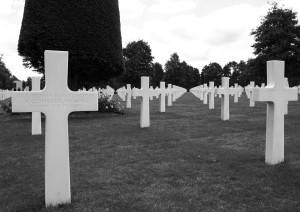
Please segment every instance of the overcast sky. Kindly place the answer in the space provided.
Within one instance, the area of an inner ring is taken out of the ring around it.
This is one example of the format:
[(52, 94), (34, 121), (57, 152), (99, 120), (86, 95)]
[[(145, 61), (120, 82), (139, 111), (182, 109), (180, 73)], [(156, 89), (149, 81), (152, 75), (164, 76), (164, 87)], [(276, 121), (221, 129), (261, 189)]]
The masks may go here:
[[(251, 45), (254, 43), (254, 39), (250, 35), (251, 30), (259, 26), (261, 17), (265, 16), (269, 7), (267, 2), (271, 0), (150, 0), (119, 0), (120, 7), (121, 25), (123, 48), (131, 41), (142, 39), (150, 45), (155, 62), (159, 62), (164, 66), (165, 62), (169, 59), (172, 53), (177, 52), (181, 61), (185, 61), (189, 64), (201, 70), (203, 67), (211, 62), (217, 62), (223, 66), (230, 61), (248, 60), (246, 59), (253, 57)], [(22, 66), (22, 58), (18, 56), (17, 50), (17, 46), (23, 13), (24, 4), (25, 0), (1, 0), (0, 5), (0, 53), (4, 54), (3, 59), (6, 65), (11, 72), (21, 80), (26, 80), (27, 77), (37, 75)], [(300, 0), (277, 0), (276, 2), (281, 3), (299, 13), (300, 13)]]

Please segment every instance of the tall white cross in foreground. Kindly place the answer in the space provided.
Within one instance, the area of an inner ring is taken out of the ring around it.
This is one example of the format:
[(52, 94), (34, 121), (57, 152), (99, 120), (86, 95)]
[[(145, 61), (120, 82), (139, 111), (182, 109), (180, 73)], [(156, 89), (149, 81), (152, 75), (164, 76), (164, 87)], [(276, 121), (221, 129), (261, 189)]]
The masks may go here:
[[(38, 135), (42, 134), (41, 125), (41, 112), (32, 112), (32, 135)], [(32, 91), (40, 91), (40, 81), (41, 77), (32, 77)]]
[(265, 162), (268, 164), (273, 165), (284, 161), (284, 115), (286, 103), (289, 101), (297, 101), (298, 99), (297, 88), (289, 88), (284, 85), (285, 82), (284, 77), (284, 61), (267, 61), (267, 86), (264, 88), (253, 88), (253, 95), (254, 101), (267, 101), (267, 111), (266, 134), (266, 141)]
[(220, 88), (218, 88), (218, 94), (221, 95), (222, 95), (221, 104), (221, 120), (229, 120), (229, 96), (232, 92), (230, 88), (229, 87), (229, 77), (222, 77), (222, 87)]
[(46, 117), (45, 146), (45, 199), (46, 207), (52, 205), (54, 206), (59, 204), (71, 202), (70, 179), (69, 156), (68, 114), (74, 111), (96, 111), (98, 108), (98, 96), (97, 92), (74, 92), (70, 90), (67, 85), (68, 65), (68, 52), (58, 51), (45, 51), (45, 75), (46, 85), (43, 91), (19, 92), (15, 92), (12, 97), (12, 108), (13, 112), (43, 112)]
[(133, 97), (140, 96), (142, 97), (141, 103), (140, 116), (140, 126), (141, 128), (150, 127), (150, 116), (149, 99), (155, 95), (153, 89), (152, 91), (149, 87), (149, 77), (142, 76), (141, 79), (141, 89), (133, 89)]

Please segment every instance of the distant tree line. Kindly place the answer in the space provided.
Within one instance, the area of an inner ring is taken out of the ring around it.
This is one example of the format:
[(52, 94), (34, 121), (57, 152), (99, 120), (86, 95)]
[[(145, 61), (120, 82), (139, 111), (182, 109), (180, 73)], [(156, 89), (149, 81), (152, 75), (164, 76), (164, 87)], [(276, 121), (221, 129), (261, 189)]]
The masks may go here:
[(5, 64), (2, 59), (4, 55), (0, 54), (0, 89), (5, 90), (10, 90), (14, 88), (14, 84), (13, 81), (18, 80), (15, 76), (11, 74), (11, 73), (7, 68)]
[(267, 79), (266, 73), (266, 62), (272, 60), (280, 60), (285, 61), (285, 75), (289, 80), (289, 86), (296, 86), (300, 84), (300, 27), (297, 18), (297, 13), (292, 11), (293, 10), (279, 7), (277, 3), (272, 3), (270, 8), (266, 16), (262, 18), (259, 26), (250, 33), (254, 36), (255, 42), (253, 45), (255, 58), (248, 59), (248, 62), (242, 61), (238, 63), (234, 61), (227, 63), (223, 68), (216, 63), (212, 63), (204, 67), (201, 74), (201, 83), (206, 83), (211, 80), (216, 80), (218, 85), (221, 76), (226, 76), (231, 77), (231, 85), (238, 83), (243, 86), (248, 85), (250, 81), (254, 81), (259, 85), (262, 83), (266, 83)]
[(166, 84), (173, 84), (189, 89), (196, 86), (200, 83), (200, 74), (198, 69), (193, 67), (189, 65), (184, 61), (181, 62), (177, 53), (173, 53), (168, 60), (163, 69), (163, 65), (157, 62), (153, 62), (154, 57), (152, 55), (151, 49), (149, 44), (143, 40), (139, 40), (130, 42), (123, 50), (123, 54), (125, 65), (125, 72), (117, 79), (118, 85), (129, 83), (134, 87), (140, 87), (141, 80), (141, 76), (150, 76), (150, 85), (155, 87), (159, 86), (161, 81), (165, 81)]
[(231, 78), (231, 86), (235, 83), (245, 86), (254, 81), (259, 85), (266, 82), (266, 62), (270, 60), (285, 60), (285, 75), (289, 80), (289, 85), (294, 86), (300, 84), (300, 28), (297, 18), (297, 13), (279, 6), (277, 3), (272, 3), (267, 15), (262, 18), (259, 26), (251, 31), (250, 35), (254, 36), (255, 41), (253, 45), (255, 58), (251, 58), (246, 61), (230, 61), (223, 67), (215, 62), (205, 65), (201, 71), (190, 65), (185, 61), (181, 61), (177, 53), (173, 53), (164, 65), (154, 61), (150, 46), (145, 40), (131, 41), (123, 50), (121, 45), (120, 22), (118, 0), (106, 1), (93, 0), (89, 5), (79, 2), (73, 3), (56, 0), (34, 0), (25, 2), (24, 14), (18, 46), (19, 53), (23, 58), (24, 67), (33, 68), (40, 73), (44, 73), (44, 62), (43, 53), (45, 49), (66, 50), (70, 52), (69, 75), (69, 84), (72, 90), (84, 87), (88, 88), (93, 86), (102, 87), (108, 83), (115, 88), (131, 83), (133, 87), (140, 87), (140, 76), (150, 76), (152, 86), (159, 86), (160, 81), (177, 85), (188, 89), (213, 80), (217, 86), (221, 84), (221, 77), (226, 76)]
[(152, 64), (153, 59), (150, 47), (147, 42), (142, 40), (131, 42), (123, 50), (126, 70), (123, 75), (122, 82), (129, 82), (138, 88), (140, 85), (140, 76), (147, 75), (151, 77), (151, 85), (158, 86), (159, 81), (163, 81), (177, 85), (189, 89), (200, 84), (208, 83), (213, 80), (218, 87), (221, 83), (221, 77), (230, 77), (230, 85), (237, 83), (243, 86), (247, 86), (251, 81), (255, 81), (258, 86), (262, 83), (266, 83), (267, 79), (266, 72), (266, 62), (270, 60), (281, 60), (285, 61), (285, 75), (289, 80), (290, 86), (295, 86), (300, 84), (300, 28), (297, 18), (297, 13), (285, 8), (279, 7), (277, 3), (271, 3), (271, 6), (266, 16), (262, 18), (259, 26), (251, 31), (250, 35), (254, 36), (255, 42), (253, 45), (255, 58), (251, 58), (246, 61), (229, 61), (223, 68), (220, 64), (213, 62), (204, 66), (200, 75), (198, 69), (189, 65), (184, 61), (181, 62), (177, 53), (172, 54), (170, 58), (166, 63), (163, 71), (161, 63)]

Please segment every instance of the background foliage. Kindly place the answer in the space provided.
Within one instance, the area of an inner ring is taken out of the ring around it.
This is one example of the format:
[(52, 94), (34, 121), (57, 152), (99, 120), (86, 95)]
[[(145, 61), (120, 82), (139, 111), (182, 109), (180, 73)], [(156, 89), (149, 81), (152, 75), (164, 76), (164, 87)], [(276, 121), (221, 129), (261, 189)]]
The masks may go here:
[(122, 47), (120, 27), (120, 20), (118, 0), (112, 0), (108, 1), (102, 0), (63, 1), (59, 0), (26, 0), (21, 30), (19, 38), (18, 49), (19, 54), (24, 58), (23, 60), (25, 67), (33, 68), (40, 73), (44, 73), (44, 50), (53, 50), (69, 51), (69, 87), (74, 90), (87, 85), (98, 85), (100, 81), (107, 81), (112, 78), (120, 75), (124, 70), (124, 65), (122, 55)]

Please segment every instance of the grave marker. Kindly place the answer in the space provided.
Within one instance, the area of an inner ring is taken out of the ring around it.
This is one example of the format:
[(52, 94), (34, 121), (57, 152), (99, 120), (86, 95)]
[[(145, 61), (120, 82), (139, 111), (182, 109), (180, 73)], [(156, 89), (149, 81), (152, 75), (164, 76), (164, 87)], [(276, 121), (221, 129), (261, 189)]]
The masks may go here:
[(214, 103), (215, 91), (216, 91), (214, 86), (214, 82), (212, 81), (210, 82), (209, 83), (209, 89), (208, 87), (207, 92), (209, 95), (209, 109), (214, 109)]
[(218, 89), (218, 94), (221, 95), (222, 95), (221, 104), (221, 120), (229, 120), (229, 96), (232, 92), (230, 88), (229, 87), (229, 77), (222, 77), (222, 87)]
[(284, 61), (267, 61), (267, 86), (264, 88), (254, 88), (253, 93), (253, 97), (255, 101), (260, 101), (267, 102), (267, 111), (266, 134), (266, 145), (265, 162), (268, 164), (273, 165), (284, 161), (284, 109), (286, 102), (291, 101), (297, 101), (298, 99), (297, 88), (286, 88), (284, 80)]
[(14, 92), (12, 98), (12, 108), (13, 112), (43, 112), (46, 117), (45, 144), (45, 200), (46, 206), (56, 205), (71, 202), (70, 179), (69, 156), (68, 115), (74, 111), (98, 111), (98, 94), (89, 92), (74, 92), (70, 90), (67, 85), (68, 65), (68, 52), (58, 51), (45, 51), (45, 77), (46, 85), (43, 91), (19, 92)]
[(141, 89), (134, 89), (133, 92), (133, 97), (140, 96), (142, 97), (141, 103), (140, 118), (140, 126), (141, 128), (150, 127), (150, 114), (149, 101), (150, 97), (155, 95), (154, 91), (149, 88), (149, 77), (147, 77), (143, 76), (142, 78), (141, 76)]
[(132, 95), (131, 84), (127, 84), (126, 95), (126, 106), (127, 108), (131, 108), (131, 97)]
[(208, 88), (206, 82), (203, 86), (203, 104), (208, 104), (208, 91), (207, 93)]
[(165, 87), (165, 82), (160, 82), (160, 87), (159, 91), (160, 95), (160, 112), (165, 112), (166, 108), (165, 110), (166, 107), (165, 106), (165, 99), (167, 92), (166, 88)]

